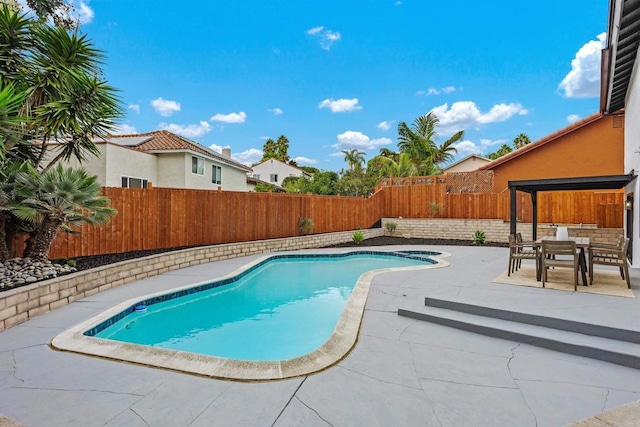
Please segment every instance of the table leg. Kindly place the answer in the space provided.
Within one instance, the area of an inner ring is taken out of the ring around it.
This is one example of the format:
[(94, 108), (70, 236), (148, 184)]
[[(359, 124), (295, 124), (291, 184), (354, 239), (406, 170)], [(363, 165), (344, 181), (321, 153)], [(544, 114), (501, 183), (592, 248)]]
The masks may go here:
[(541, 275), (542, 270), (542, 266), (541, 253), (538, 253), (536, 257), (536, 278), (539, 283), (542, 279), (542, 273)]
[(579, 266), (581, 271), (583, 286), (587, 286), (587, 270), (586, 261), (585, 250), (584, 248), (580, 248), (579, 261)]

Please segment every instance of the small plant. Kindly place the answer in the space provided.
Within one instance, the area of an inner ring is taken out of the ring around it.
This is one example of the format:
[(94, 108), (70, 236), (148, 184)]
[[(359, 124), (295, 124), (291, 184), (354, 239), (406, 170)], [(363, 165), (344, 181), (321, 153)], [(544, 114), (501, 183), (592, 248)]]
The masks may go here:
[(298, 226), (300, 236), (301, 235), (311, 234), (314, 228), (316, 226), (311, 218), (304, 218), (304, 217), (299, 219)]
[(430, 208), (431, 215), (435, 217), (439, 215), (441, 211), (441, 206), (439, 203), (435, 202), (431, 202), (429, 205), (429, 210)]
[(66, 264), (70, 266), (71, 267), (75, 267), (73, 268), (77, 267), (77, 263), (76, 260), (72, 259), (70, 259), (66, 261)]
[(396, 230), (397, 226), (397, 224), (393, 222), (387, 222), (385, 225), (386, 230), (388, 231), (390, 235), (393, 235)]
[(361, 231), (357, 231), (353, 233), (352, 238), (352, 239), (354, 243), (359, 244), (364, 240), (364, 233)]
[(473, 238), (473, 244), (475, 245), (484, 244), (486, 240), (486, 236), (484, 231), (480, 230), (478, 230), (474, 233)]

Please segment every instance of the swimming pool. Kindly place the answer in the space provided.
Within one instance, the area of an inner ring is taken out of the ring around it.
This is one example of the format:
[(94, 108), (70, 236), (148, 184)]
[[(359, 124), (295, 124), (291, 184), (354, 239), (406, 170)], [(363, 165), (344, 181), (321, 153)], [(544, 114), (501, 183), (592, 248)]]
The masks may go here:
[(376, 253), (356, 252), (342, 255), (323, 255), (275, 256), (230, 281), (219, 281), (201, 286), (193, 293), (172, 296), (168, 301), (160, 298), (143, 301), (138, 310), (128, 311), (124, 317), (110, 320), (84, 333), (95, 337), (240, 360), (278, 360), (299, 357), (315, 350), (328, 340), (360, 275), (364, 272), (384, 268), (412, 267), (436, 262), (425, 256), (437, 253), (422, 253), (415, 256), (402, 253)]
[[(336, 362), (346, 355), (355, 343), (369, 287), (373, 277), (381, 272), (440, 267), (446, 265), (444, 261), (426, 256), (443, 256), (438, 253), (428, 252), (414, 253), (358, 251), (343, 253), (321, 254), (292, 254), (264, 257), (218, 280), (194, 285), (125, 302), (57, 336), (51, 343), (56, 348), (216, 377), (249, 379), (286, 378), (316, 371)], [(290, 298), (275, 297), (275, 304), (269, 300), (278, 288), (285, 289)], [(310, 277), (323, 277), (328, 285), (321, 286)], [(136, 312), (135, 307), (141, 303), (146, 306), (147, 312)], [(270, 325), (266, 332), (259, 327), (262, 323)], [(313, 303), (319, 303), (319, 309), (312, 311)], [(260, 352), (246, 353), (247, 348)], [(281, 282), (289, 277), (293, 278), (287, 283)], [(262, 276), (265, 280), (253, 280)], [(279, 337), (278, 331), (286, 331)]]

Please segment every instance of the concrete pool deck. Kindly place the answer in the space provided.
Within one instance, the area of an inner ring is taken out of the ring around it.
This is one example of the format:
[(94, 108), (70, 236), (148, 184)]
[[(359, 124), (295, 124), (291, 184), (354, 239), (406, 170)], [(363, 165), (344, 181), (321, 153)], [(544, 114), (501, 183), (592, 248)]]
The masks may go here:
[[(259, 257), (253, 256), (200, 265), (141, 280), (80, 300), (0, 333), (0, 413), (26, 426), (225, 426), (363, 425), (444, 426), (558, 426), (595, 415), (618, 406), (640, 400), (640, 370), (450, 328), (396, 315), (399, 308), (424, 304), (424, 297), (442, 298), (640, 331), (640, 301), (635, 299), (514, 286), (492, 283), (506, 268), (509, 250), (503, 247), (395, 247), (395, 249), (441, 250), (452, 254), (449, 267), (423, 271), (394, 272), (373, 277), (357, 344), (344, 360), (317, 374), (286, 380), (253, 383), (218, 380), (53, 350), (48, 343), (59, 333), (127, 299), (222, 276)], [(638, 294), (640, 271), (632, 269), (632, 289)]]

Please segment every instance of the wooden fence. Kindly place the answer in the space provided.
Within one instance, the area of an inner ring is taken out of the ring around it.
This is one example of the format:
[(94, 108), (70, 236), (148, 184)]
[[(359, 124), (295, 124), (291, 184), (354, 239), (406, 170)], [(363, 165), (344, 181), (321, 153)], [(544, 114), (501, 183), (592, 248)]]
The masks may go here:
[[(311, 218), (315, 224), (314, 233), (332, 232), (368, 228), (384, 217), (427, 218), (509, 219), (509, 193), (495, 194), (446, 194), (446, 184), (429, 185), (392, 186), (381, 189), (369, 198), (196, 190), (157, 188), (148, 189), (104, 188), (104, 194), (111, 199), (111, 204), (119, 213), (105, 226), (83, 226), (80, 234), (59, 233), (50, 251), (50, 258), (69, 258), (92, 255), (153, 249), (225, 243), (297, 236), (299, 218)], [(538, 193), (539, 222), (598, 224), (604, 228), (622, 227), (624, 196), (622, 192), (601, 193), (593, 192), (560, 192), (556, 193)], [(517, 218), (527, 223), (531, 221), (530, 195), (518, 193)]]

